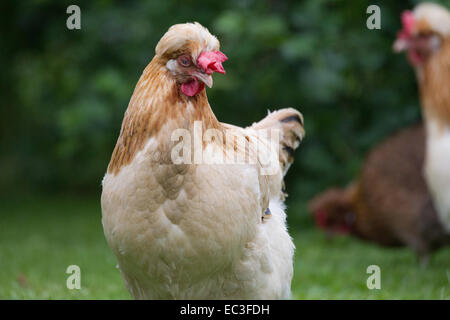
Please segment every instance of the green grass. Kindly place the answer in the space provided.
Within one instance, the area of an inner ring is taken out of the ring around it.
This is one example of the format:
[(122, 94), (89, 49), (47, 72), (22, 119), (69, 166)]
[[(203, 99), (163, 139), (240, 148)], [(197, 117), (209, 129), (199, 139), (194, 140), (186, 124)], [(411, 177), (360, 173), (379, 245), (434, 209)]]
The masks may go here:
[[(129, 299), (130, 297), (123, 284), (113, 255), (107, 246), (102, 231), (99, 200), (73, 197), (48, 198), (3, 199), (0, 204), (0, 299)], [(347, 237), (334, 238), (332, 242), (311, 226), (307, 219), (303, 217), (304, 229), (296, 230), (291, 226), (291, 231), (296, 243), (295, 274), (292, 286), (293, 298), (298, 299), (450, 299), (450, 247), (435, 254), (429, 265), (424, 270), (419, 266), (413, 253), (406, 249), (385, 249)], [(366, 268), (373, 263), (381, 267), (381, 290), (369, 290), (366, 286), (367, 277)], [(69, 275), (65, 273), (67, 267), (73, 264), (81, 267), (81, 290), (70, 290), (66, 288), (66, 280)], [(302, 214), (294, 205), (289, 211), (289, 215)]]

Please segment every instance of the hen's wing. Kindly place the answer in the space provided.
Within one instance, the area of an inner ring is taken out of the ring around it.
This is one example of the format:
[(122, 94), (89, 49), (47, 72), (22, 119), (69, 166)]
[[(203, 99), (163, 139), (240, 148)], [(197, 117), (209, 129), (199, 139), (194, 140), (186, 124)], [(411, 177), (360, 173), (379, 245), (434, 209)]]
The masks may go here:
[(297, 149), (305, 135), (303, 115), (298, 111), (292, 108), (286, 108), (269, 113), (265, 118), (249, 127), (245, 128), (244, 129), (230, 124), (222, 123), (223, 128), (233, 130), (238, 134), (250, 136), (262, 141), (266, 141), (276, 135), (271, 135), (271, 130), (279, 130), (279, 139), (277, 142), (279, 149), (279, 160), (283, 175), (284, 176), (292, 163), (295, 149)]
[(295, 149), (299, 146), (305, 134), (303, 117), (300, 112), (292, 108), (286, 108), (269, 113), (265, 118), (248, 128), (255, 130), (261, 134), (265, 135), (269, 130), (279, 130), (280, 134), (279, 145), (279, 160), (283, 175), (284, 176), (293, 162)]
[[(299, 146), (305, 134), (303, 118), (302, 114), (296, 110), (291, 108), (287, 108), (269, 113), (265, 118), (249, 127), (244, 128), (222, 123), (224, 128), (233, 131), (235, 135), (245, 136), (245, 139), (253, 146), (257, 145), (256, 149), (238, 143), (237, 148), (248, 156), (251, 157), (257, 154), (256, 159), (260, 173), (259, 177), (263, 211), (261, 213), (264, 218), (271, 214), (268, 208), (270, 199), (278, 199), (283, 201), (286, 195), (284, 192), (284, 183), (283, 178), (293, 161), (294, 150)], [(246, 140), (240, 139), (241, 142)]]

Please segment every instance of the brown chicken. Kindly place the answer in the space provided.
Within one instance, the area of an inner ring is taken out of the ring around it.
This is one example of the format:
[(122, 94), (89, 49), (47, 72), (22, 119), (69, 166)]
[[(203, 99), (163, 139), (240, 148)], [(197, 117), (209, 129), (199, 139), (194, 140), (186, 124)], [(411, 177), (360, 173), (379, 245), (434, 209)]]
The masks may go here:
[(403, 130), (383, 142), (372, 150), (368, 156), (358, 180), (345, 189), (331, 189), (319, 195), (310, 202), (310, 209), (313, 213), (317, 225), (330, 233), (347, 233), (384, 246), (408, 246), (415, 251), (423, 262), (427, 261), (430, 252), (446, 244), (450, 244), (450, 236), (446, 235), (435, 210), (422, 173), (425, 152), (425, 140), (424, 129), (422, 124)]

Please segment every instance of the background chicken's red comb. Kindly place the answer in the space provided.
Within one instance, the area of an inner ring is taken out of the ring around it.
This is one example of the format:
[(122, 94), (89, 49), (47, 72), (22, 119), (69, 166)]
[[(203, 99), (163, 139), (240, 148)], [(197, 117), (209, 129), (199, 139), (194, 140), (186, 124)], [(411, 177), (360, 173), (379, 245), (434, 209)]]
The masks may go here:
[(315, 217), (315, 221), (317, 226), (322, 228), (326, 228), (327, 224), (327, 214), (325, 210), (317, 210), (314, 215)]
[(401, 18), (403, 27), (402, 32), (405, 36), (410, 36), (412, 33), (415, 22), (415, 20), (414, 16), (412, 12), (408, 10), (407, 10), (402, 13)]

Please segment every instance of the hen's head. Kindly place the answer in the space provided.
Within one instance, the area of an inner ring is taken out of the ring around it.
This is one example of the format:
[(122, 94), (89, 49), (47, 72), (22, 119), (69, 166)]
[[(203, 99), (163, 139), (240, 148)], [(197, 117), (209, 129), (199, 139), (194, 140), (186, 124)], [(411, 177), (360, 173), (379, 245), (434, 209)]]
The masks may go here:
[(226, 55), (219, 51), (220, 45), (216, 37), (210, 34), (208, 30), (197, 22), (193, 23), (189, 23), (173, 25), (160, 40), (156, 47), (155, 53), (163, 62), (171, 74), (181, 86), (181, 91), (188, 96), (194, 96), (204, 89), (205, 84), (209, 87), (213, 85), (212, 74), (214, 72), (225, 73), (222, 63), (227, 60)]
[(399, 32), (396, 40), (394, 44), (394, 51), (398, 52), (407, 51), (410, 63), (414, 66), (421, 66), (436, 52), (440, 49), (442, 42), (447, 40), (450, 36), (450, 14), (447, 9), (437, 4), (431, 3), (422, 3), (415, 8), (414, 11), (404, 11), (401, 17), (403, 28)]
[(355, 220), (355, 215), (352, 209), (349, 197), (347, 190), (335, 189), (331, 189), (319, 195), (310, 202), (308, 207), (314, 218), (317, 227), (329, 233), (351, 233)]

